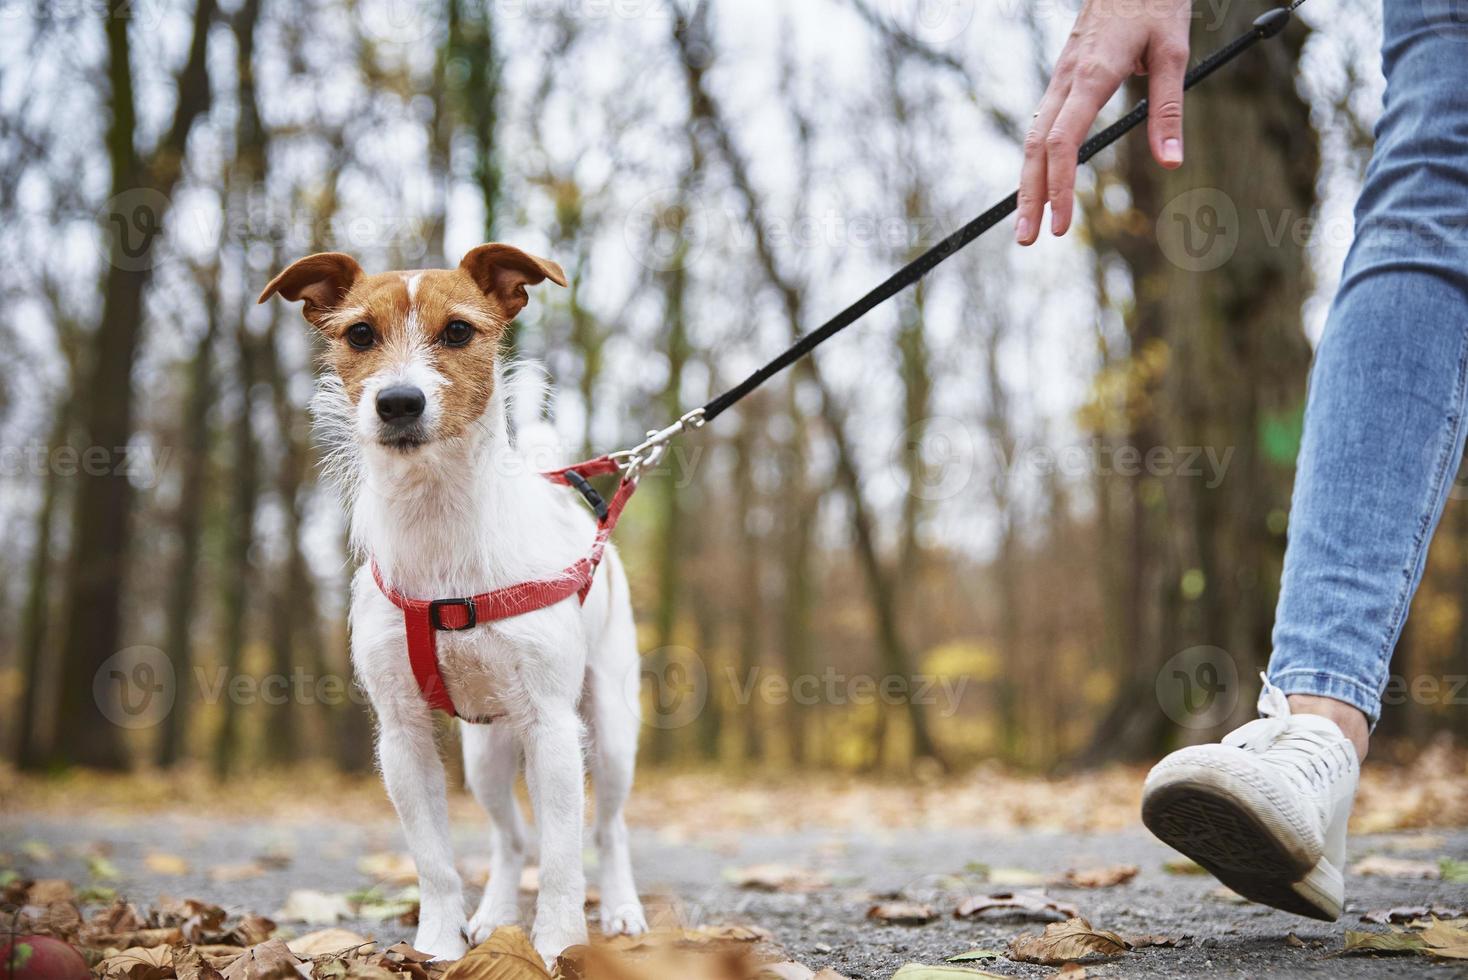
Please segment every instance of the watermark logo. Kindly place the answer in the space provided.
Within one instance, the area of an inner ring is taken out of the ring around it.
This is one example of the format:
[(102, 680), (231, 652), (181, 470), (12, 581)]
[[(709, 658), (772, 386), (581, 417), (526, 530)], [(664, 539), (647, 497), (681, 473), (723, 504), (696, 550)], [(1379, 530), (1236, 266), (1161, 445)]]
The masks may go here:
[(148, 646), (134, 646), (122, 650), (107, 659), (95, 673), (93, 681), (94, 700), (101, 714), (116, 726), (129, 729), (145, 729), (157, 725), (171, 712), (177, 694), (176, 677), (172, 663), (162, 650)]
[(1240, 221), (1236, 206), (1229, 196), (1217, 188), (1196, 188), (1174, 197), (1163, 209), (1156, 222), (1156, 235), (1159, 246), (1169, 261), (1184, 271), (1205, 272), (1219, 268), (1231, 259), (1237, 247), (1240, 231)]
[(170, 208), (170, 199), (153, 188), (132, 188), (111, 198), (98, 211), (98, 222), (103, 233), (98, 243), (104, 259), (124, 271), (139, 272), (152, 269), (159, 260), (161, 241), (165, 233), (164, 220)]
[(645, 725), (660, 729), (676, 729), (684, 727), (697, 720), (706, 706), (709, 694), (709, 677), (702, 659), (695, 650), (682, 646), (670, 645), (649, 652), (642, 660), (641, 677), (650, 683), (651, 698), (646, 704), (643, 720)]
[(667, 272), (687, 265), (701, 253), (708, 240), (707, 211), (695, 195), (690, 195), (676, 188), (651, 191), (635, 202), (628, 212), (623, 227), (625, 243), (631, 255), (643, 266), (653, 272)]
[(410, 45), (438, 35), (443, 21), (443, 5), (422, 3), (411, 0), (366, 0), (356, 5), (355, 10), (365, 36), (380, 44)]
[(1468, 0), (1422, 0), (1422, 7), (1425, 21), (1433, 31), (1441, 36), (1460, 42), (1468, 42)]
[[(889, 467), (893, 473), (905, 473), (907, 493), (927, 501), (944, 501), (962, 493), (969, 485), (974, 476), (976, 449), (971, 429), (956, 418), (936, 416), (915, 423), (904, 430), (894, 442), (889, 455)], [(906, 473), (908, 459), (915, 459), (918, 464)]]
[(926, 44), (945, 44), (954, 40), (964, 33), (973, 21), (975, 10), (974, 0), (886, 0), (887, 13), (892, 24), (911, 39)]
[(1155, 686), (1158, 702), (1166, 716), (1180, 726), (1190, 729), (1204, 729), (1216, 727), (1226, 722), (1237, 706), (1240, 687), (1237, 666), (1227, 651), (1215, 646), (1195, 646), (1182, 651), (1168, 660), (1157, 674)]

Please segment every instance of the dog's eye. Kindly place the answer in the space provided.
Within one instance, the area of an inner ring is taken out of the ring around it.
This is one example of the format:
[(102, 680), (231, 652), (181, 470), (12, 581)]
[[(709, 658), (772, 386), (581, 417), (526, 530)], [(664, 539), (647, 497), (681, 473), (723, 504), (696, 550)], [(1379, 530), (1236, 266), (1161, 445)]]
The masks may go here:
[(446, 346), (459, 347), (466, 345), (473, 338), (474, 328), (468, 323), (461, 320), (456, 320), (449, 323), (445, 328), (441, 336), (441, 340)]
[(348, 342), (352, 347), (361, 350), (369, 349), (374, 343), (375, 335), (371, 326), (363, 322), (359, 322), (348, 328), (345, 335)]

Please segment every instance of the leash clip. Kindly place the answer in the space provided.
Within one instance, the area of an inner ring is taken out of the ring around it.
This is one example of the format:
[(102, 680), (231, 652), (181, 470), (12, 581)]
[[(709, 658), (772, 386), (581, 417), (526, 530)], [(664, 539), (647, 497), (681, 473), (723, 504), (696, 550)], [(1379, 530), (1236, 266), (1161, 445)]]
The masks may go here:
[(684, 431), (701, 428), (705, 424), (704, 409), (698, 408), (687, 413), (671, 424), (659, 430), (648, 430), (646, 439), (630, 449), (614, 452), (608, 455), (622, 470), (623, 479), (635, 483), (644, 470), (657, 465), (663, 457), (671, 440)]

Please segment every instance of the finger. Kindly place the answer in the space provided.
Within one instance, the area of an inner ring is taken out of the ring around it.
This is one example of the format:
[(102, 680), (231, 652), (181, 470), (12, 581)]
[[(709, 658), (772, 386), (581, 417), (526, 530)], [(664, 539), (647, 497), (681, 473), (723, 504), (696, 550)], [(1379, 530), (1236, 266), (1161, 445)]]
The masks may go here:
[(1183, 160), (1183, 86), (1189, 53), (1185, 43), (1154, 41), (1149, 53), (1148, 62), (1150, 71), (1148, 85), (1148, 133), (1150, 147), (1155, 160), (1168, 169), (1179, 167)]
[(1046, 160), (1044, 138), (1059, 111), (1069, 87), (1068, 72), (1058, 69), (1024, 138), (1024, 156), (1019, 188), (1015, 232), (1016, 241), (1022, 245), (1032, 244), (1038, 237), (1046, 196)]
[(1046, 161), (1047, 193), (1052, 215), (1052, 233), (1058, 236), (1064, 234), (1070, 226), (1073, 207), (1073, 193), (1079, 148), (1098, 113), (1120, 84), (1121, 76), (1099, 67), (1078, 72), (1065, 103), (1046, 136)]

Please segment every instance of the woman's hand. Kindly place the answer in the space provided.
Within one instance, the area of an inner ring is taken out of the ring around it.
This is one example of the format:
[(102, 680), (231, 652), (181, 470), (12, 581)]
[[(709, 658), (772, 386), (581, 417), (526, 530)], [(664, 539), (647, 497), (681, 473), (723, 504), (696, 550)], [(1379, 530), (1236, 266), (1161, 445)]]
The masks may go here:
[(1045, 203), (1050, 202), (1053, 234), (1062, 236), (1071, 225), (1077, 153), (1100, 110), (1130, 74), (1149, 75), (1149, 142), (1153, 156), (1163, 167), (1176, 168), (1183, 160), (1182, 129), (1183, 81), (1187, 70), (1190, 0), (1086, 0), (1025, 140), (1015, 233), (1018, 243), (1028, 245), (1037, 239)]

